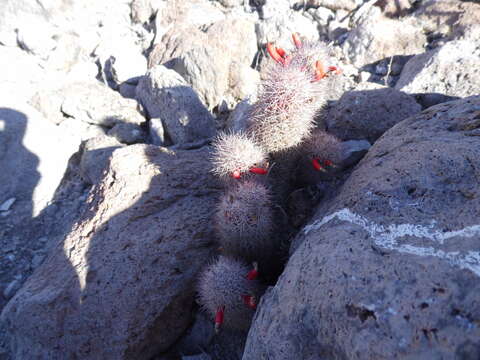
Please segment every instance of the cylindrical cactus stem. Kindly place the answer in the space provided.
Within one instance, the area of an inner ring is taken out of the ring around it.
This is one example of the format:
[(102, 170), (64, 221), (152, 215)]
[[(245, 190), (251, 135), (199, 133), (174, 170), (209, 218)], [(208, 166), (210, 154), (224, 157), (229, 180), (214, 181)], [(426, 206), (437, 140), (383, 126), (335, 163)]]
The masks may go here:
[(223, 180), (244, 178), (254, 175), (266, 175), (268, 172), (268, 167), (267, 156), (263, 149), (252, 141), (246, 134), (242, 132), (236, 133), (222, 133), (214, 140), (213, 145), (214, 150), (212, 156), (213, 172)]
[(274, 221), (273, 210), (270, 192), (266, 186), (256, 181), (246, 180), (237, 183), (222, 196), (218, 205), (214, 220), (217, 230), (221, 247), (225, 253), (251, 261), (257, 260), (268, 256), (273, 246), (273, 240), (272, 235), (274, 227)]
[(314, 118), (317, 112), (324, 106), (326, 101), (325, 92), (325, 84), (321, 81), (317, 81), (314, 69), (306, 71), (299, 64), (295, 65), (293, 63), (287, 66), (278, 66), (278, 64), (270, 64), (266, 69), (264, 80), (260, 85), (258, 99), (251, 109), (247, 129), (253, 140), (269, 153), (280, 153), (298, 145), (307, 137), (314, 126)]
[(221, 327), (243, 330), (248, 329), (263, 288), (255, 278), (251, 278), (252, 269), (243, 263), (230, 257), (220, 256), (217, 260), (208, 266), (200, 275), (198, 283), (198, 303), (214, 321), (216, 331), (219, 331)]

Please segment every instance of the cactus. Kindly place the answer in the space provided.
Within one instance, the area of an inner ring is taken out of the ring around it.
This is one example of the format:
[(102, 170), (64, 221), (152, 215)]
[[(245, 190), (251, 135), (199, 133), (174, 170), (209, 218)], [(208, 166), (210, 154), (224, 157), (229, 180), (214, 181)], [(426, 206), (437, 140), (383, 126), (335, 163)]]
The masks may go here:
[(323, 131), (316, 129), (311, 135), (302, 145), (302, 150), (313, 166), (316, 171), (325, 171), (330, 168), (339, 166), (342, 160), (342, 146), (340, 140), (334, 136)]
[(287, 55), (285, 51), (270, 44), (267, 45), (267, 50), (274, 61), (267, 66), (263, 76), (265, 80), (261, 83), (257, 102), (252, 107), (248, 124), (248, 131), (256, 142), (268, 152), (273, 154), (284, 152), (297, 146), (307, 137), (313, 128), (315, 115), (326, 103), (327, 84), (320, 80), (328, 76), (328, 72), (338, 70), (334, 67), (326, 68), (316, 56), (327, 56), (327, 50), (321, 44), (307, 43), (303, 44), (295, 33), (293, 39), (296, 49), (291, 55)]
[(252, 270), (242, 263), (236, 260), (221, 255), (217, 260), (208, 266), (200, 275), (198, 285), (198, 302), (203, 309), (215, 320), (215, 328), (218, 331), (222, 325), (227, 328), (244, 330), (248, 328), (250, 324), (258, 298), (261, 294), (262, 289), (259, 283), (256, 279), (257, 269)]
[(225, 252), (249, 260), (257, 260), (262, 257), (268, 256), (272, 245), (273, 219), (273, 212), (270, 193), (266, 186), (258, 182), (250, 180), (246, 180), (237, 183), (234, 187), (229, 189), (221, 198), (215, 216), (215, 222), (219, 237), (219, 241)]
[(225, 178), (232, 177), (237, 179), (244, 176), (248, 173), (267, 174), (267, 157), (263, 149), (254, 143), (245, 133), (240, 132), (238, 133), (223, 133), (219, 135), (213, 143), (214, 149), (212, 159), (213, 171), (218, 177)]
[(325, 103), (323, 95), (325, 86), (323, 82), (315, 81), (315, 75), (313, 71), (303, 71), (299, 65), (280, 66), (271, 63), (266, 72), (266, 78), (260, 86), (258, 100), (252, 107), (249, 120), (248, 131), (256, 142), (269, 153), (276, 153), (284, 151), (296, 146), (310, 133), (314, 126), (314, 118), (317, 112)]
[(294, 65), (298, 65), (306, 69), (314, 69), (316, 76), (319, 80), (328, 76), (330, 72), (340, 73), (340, 70), (335, 66), (330, 65), (331, 58), (329, 49), (323, 44), (319, 42), (301, 42), (297, 34), (293, 34), (292, 37), (296, 48), (291, 55), (291, 63)]

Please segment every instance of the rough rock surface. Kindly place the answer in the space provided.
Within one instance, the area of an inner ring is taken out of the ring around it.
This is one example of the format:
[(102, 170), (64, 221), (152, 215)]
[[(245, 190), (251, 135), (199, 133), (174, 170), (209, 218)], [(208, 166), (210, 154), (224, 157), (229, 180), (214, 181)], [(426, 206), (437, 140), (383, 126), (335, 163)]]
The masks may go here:
[(269, 289), (260, 302), (246, 345), (243, 359), (436, 359), (449, 358), (476, 359), (480, 354), (478, 321), (480, 310), (478, 295), (480, 288), (480, 255), (478, 243), (480, 228), (477, 214), (480, 210), (480, 141), (478, 135), (480, 100), (478, 96), (435, 106), (398, 124), (378, 140), (344, 185), (336, 198), (321, 205), (313, 219), (295, 239), (291, 249), (291, 257), (276, 286)]
[(407, 62), (395, 87), (397, 89), (410, 93), (439, 93), (445, 95), (463, 97), (476, 95), (480, 93), (480, 68), (478, 60), (480, 56), (480, 50), (478, 43), (468, 40), (458, 40), (449, 42), (441, 47), (416, 56), (411, 59)]
[(157, 65), (148, 71), (147, 75), (142, 78), (139, 83), (136, 90), (137, 98), (145, 108), (151, 118), (160, 118), (166, 132), (174, 144), (192, 142), (204, 138), (212, 137), (215, 131), (214, 120), (212, 116), (201, 102), (197, 94), (185, 81), (178, 73), (161, 65)]
[(372, 143), (382, 135), (386, 131), (399, 122), (421, 111), (421, 106), (409, 95), (397, 90), (390, 88), (378, 86), (377, 89), (346, 92), (335, 104), (330, 107), (328, 114), (325, 118), (326, 126), (329, 132), (344, 140), (362, 139), (366, 139)]
[(92, 184), (99, 184), (104, 175), (104, 171), (108, 168), (109, 161), (111, 156), (114, 151), (123, 145), (114, 137), (113, 137), (103, 135), (89, 139), (82, 144), (80, 164), (80, 174), (85, 182)]
[(373, 63), (384, 58), (396, 55), (411, 55), (423, 52), (426, 41), (426, 37), (419, 27), (414, 26), (408, 19), (401, 22), (390, 19), (381, 14), (380, 8), (373, 6), (361, 17), (359, 16), (358, 24), (349, 34), (343, 46), (345, 53), (355, 66), (360, 67)]
[(418, 7), (414, 13), (414, 17), (425, 32), (430, 32), (450, 39), (459, 37), (464, 35), (465, 31), (469, 26), (480, 23), (480, 4), (473, 1), (444, 0), (440, 1), (434, 0), (427, 0), (419, 3)]
[(173, 152), (163, 148), (141, 145), (133, 145), (115, 152), (106, 178), (89, 196), (87, 209), (80, 220), (63, 242), (58, 243), (46, 260), (4, 309), (1, 319), (7, 329), (14, 359), (37, 358), (60, 359), (78, 357), (128, 359), (149, 358), (154, 354), (169, 347), (186, 328), (190, 319), (193, 300), (194, 278), (212, 252), (210, 220), (218, 189), (209, 173), (208, 158), (209, 149)]
[(67, 115), (84, 122), (94, 124), (110, 127), (122, 122), (140, 124), (146, 121), (136, 109), (136, 103), (134, 100), (122, 98), (121, 95), (100, 83), (76, 83), (66, 87), (63, 91), (65, 97), (61, 109)]

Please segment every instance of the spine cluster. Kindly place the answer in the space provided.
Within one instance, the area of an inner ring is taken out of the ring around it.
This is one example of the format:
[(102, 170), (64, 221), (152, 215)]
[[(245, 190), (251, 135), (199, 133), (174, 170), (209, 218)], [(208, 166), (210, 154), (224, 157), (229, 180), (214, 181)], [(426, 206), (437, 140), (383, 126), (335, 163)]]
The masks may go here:
[(281, 169), (280, 174), (294, 165), (291, 154), (303, 153), (315, 170), (324, 170), (338, 160), (339, 142), (332, 136), (314, 129), (314, 120), (317, 113), (325, 104), (326, 84), (322, 80), (332, 72), (339, 72), (335, 67), (325, 65), (320, 59), (328, 61), (326, 48), (320, 44), (303, 43), (295, 33), (292, 39), (296, 49), (289, 55), (283, 50), (268, 43), (267, 50), (272, 60), (264, 70), (257, 100), (250, 111), (246, 129), (242, 132), (220, 134), (214, 142), (212, 159), (213, 173), (223, 180), (226, 188), (217, 205), (214, 220), (222, 255), (202, 272), (198, 286), (199, 302), (202, 308), (213, 317), (217, 331), (222, 326), (240, 329), (247, 328), (254, 313), (256, 304), (262, 288), (257, 280), (258, 270), (257, 264), (263, 262), (275, 253), (278, 228), (274, 216), (274, 198), (272, 188), (272, 174), (278, 176), (278, 172), (272, 171), (271, 161), (279, 159), (285, 163), (276, 164), (276, 169)]

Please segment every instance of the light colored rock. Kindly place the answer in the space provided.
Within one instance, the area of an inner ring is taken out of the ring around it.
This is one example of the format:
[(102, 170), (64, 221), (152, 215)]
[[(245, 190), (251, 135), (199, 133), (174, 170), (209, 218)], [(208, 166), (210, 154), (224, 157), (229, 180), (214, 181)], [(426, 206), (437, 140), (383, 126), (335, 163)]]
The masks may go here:
[[(50, 18), (50, 21), (55, 20), (59, 16), (67, 9), (71, 8), (71, 3), (66, 0), (39, 1), (33, 2), (26, 0), (5, 0), (0, 3), (0, 43), (9, 46), (17, 46), (17, 33), (18, 29), (26, 28), (33, 23), (36, 27), (40, 23), (46, 23)], [(43, 29), (39, 32), (43, 33)]]
[(30, 278), (2, 312), (1, 321), (5, 325), (13, 358), (37, 358), (60, 359), (79, 357), (83, 358), (146, 359), (168, 349), (188, 327), (194, 302), (194, 283), (198, 273), (213, 253), (211, 219), (220, 190), (210, 172), (208, 147), (197, 150), (175, 152), (154, 146), (133, 145), (114, 152), (108, 174), (89, 196), (89, 210), (85, 212), (69, 235), (52, 249), (49, 256)]
[(387, 132), (372, 148), (343, 185), (338, 195), (322, 203), (311, 221), (294, 239), (288, 264), (277, 282), (261, 299), (247, 340), (243, 359), (390, 359), (393, 353), (404, 359), (435, 359), (456, 357), (476, 358), (480, 352), (477, 343), (480, 331), (471, 315), (480, 312), (478, 297), (480, 289), (479, 219), (476, 215), (480, 206), (479, 185), (475, 168), (480, 167), (480, 143), (472, 131), (478, 130), (478, 120), (474, 115), (480, 104), (480, 97), (478, 96), (435, 106), (399, 124)]
[(136, 101), (123, 98), (120, 94), (99, 83), (75, 83), (68, 86), (62, 90), (65, 98), (62, 104), (62, 111), (66, 114), (78, 120), (93, 124), (111, 127), (116, 123), (123, 122), (138, 124), (145, 122), (144, 118), (136, 109)]
[(292, 33), (297, 33), (306, 39), (313, 41), (319, 41), (319, 35), (316, 22), (307, 18), (300, 13), (292, 10), (282, 11), (277, 9), (273, 11), (271, 17), (259, 21), (256, 28), (258, 45), (262, 47), (263, 46), (270, 42), (275, 43), (276, 46), (284, 48), (285, 50), (293, 48), (291, 37)]
[[(249, 91), (257, 84), (252, 84), (252, 78), (256, 73), (241, 69), (249, 68), (254, 59), (257, 49), (254, 23), (248, 20), (240, 18), (230, 18), (217, 22), (208, 28), (205, 35), (208, 42), (199, 44), (195, 43), (191, 48), (169, 62), (169, 66), (179, 73), (192, 87), (198, 94), (206, 106), (211, 109), (221, 104), (229, 95), (238, 99), (237, 93), (244, 91)], [(237, 89), (232, 86), (248, 84), (249, 89), (241, 88)], [(247, 75), (246, 79), (240, 84), (238, 80), (240, 75)], [(236, 83), (231, 85), (231, 80)], [(244, 72), (239, 75), (239, 71)]]
[(149, 122), (149, 133), (151, 144), (159, 146), (161, 146), (165, 145), (165, 133), (161, 118), (152, 118)]
[(412, 24), (412, 21), (406, 18), (401, 21), (394, 20), (384, 17), (381, 13), (381, 9), (375, 6), (370, 6), (367, 12), (357, 19), (358, 24), (348, 35), (343, 45), (344, 52), (355, 66), (359, 68), (363, 66), (394, 55), (413, 55), (423, 52), (426, 41), (426, 37), (420, 29)]
[(156, 33), (154, 42), (158, 43), (162, 41), (162, 37), (170, 30), (178, 30), (181, 28), (198, 28), (204, 25), (209, 25), (226, 18), (221, 10), (213, 5), (211, 2), (203, 0), (191, 0), (187, 1), (179, 0), (172, 0), (164, 3), (158, 10), (155, 22), (155, 29)]
[(192, 142), (203, 138), (207, 138), (213, 136), (215, 132), (214, 120), (212, 116), (201, 102), (197, 94), (177, 72), (168, 69), (161, 65), (157, 65), (148, 71), (147, 75), (140, 80), (136, 90), (137, 98), (147, 111), (150, 118), (160, 118), (166, 132), (174, 144)]
[(3, 202), (0, 206), (0, 211), (8, 211), (15, 202), (16, 200), (17, 199), (13, 197)]
[(0, 184), (0, 204), (12, 197), (16, 198), (16, 205), (11, 209), (24, 209), (25, 215), (35, 216), (46, 206), (53, 196), (63, 176), (70, 156), (78, 150), (80, 141), (78, 137), (63, 133), (53, 124), (44, 118), (38, 111), (24, 103), (19, 103), (4, 100), (0, 112)]
[(117, 53), (110, 56), (107, 61), (109, 66), (111, 79), (118, 85), (124, 82), (132, 82), (136, 84), (139, 77), (145, 75), (147, 68), (147, 59), (143, 56), (138, 48), (134, 51), (124, 48)]
[(257, 90), (260, 80), (260, 76), (259, 72), (251, 68), (250, 66), (236, 62), (232, 62), (230, 66), (230, 70), (229, 85), (230, 93), (236, 100), (240, 100), (249, 96), (256, 94)]
[(451, 96), (463, 97), (480, 94), (480, 68), (478, 62), (480, 54), (480, 50), (477, 43), (469, 40), (458, 40), (449, 42), (441, 47), (416, 56), (409, 60), (404, 67), (395, 88), (410, 93), (438, 93)]

